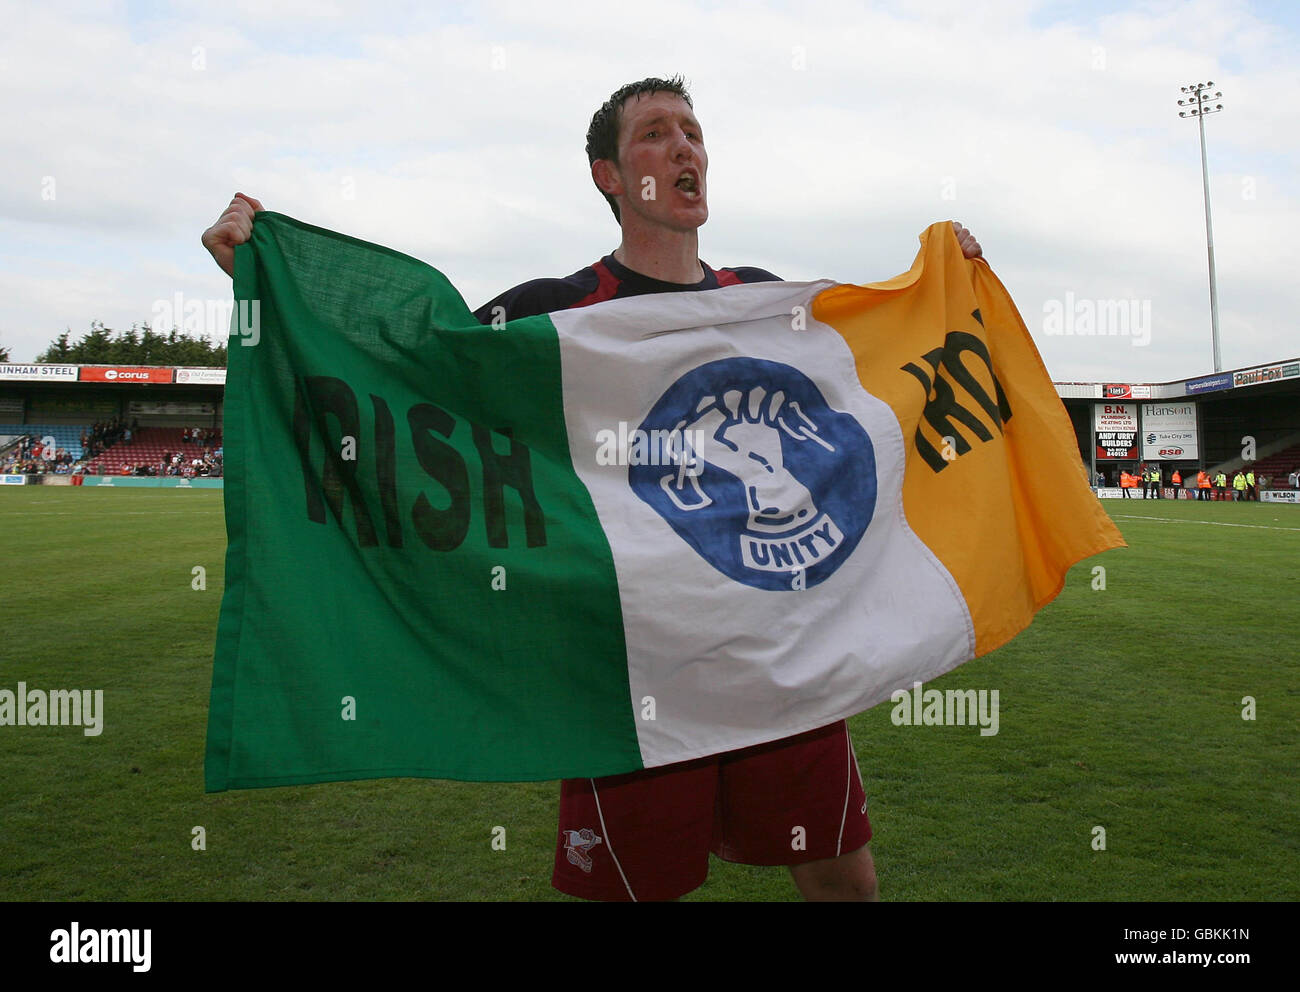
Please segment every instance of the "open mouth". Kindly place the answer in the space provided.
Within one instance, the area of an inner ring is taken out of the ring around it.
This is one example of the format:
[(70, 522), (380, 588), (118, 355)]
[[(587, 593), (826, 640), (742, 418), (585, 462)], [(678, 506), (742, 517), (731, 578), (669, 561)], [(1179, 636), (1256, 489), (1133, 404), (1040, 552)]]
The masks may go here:
[(699, 196), (699, 191), (698, 181), (694, 174), (684, 173), (675, 184), (676, 188), (690, 196)]

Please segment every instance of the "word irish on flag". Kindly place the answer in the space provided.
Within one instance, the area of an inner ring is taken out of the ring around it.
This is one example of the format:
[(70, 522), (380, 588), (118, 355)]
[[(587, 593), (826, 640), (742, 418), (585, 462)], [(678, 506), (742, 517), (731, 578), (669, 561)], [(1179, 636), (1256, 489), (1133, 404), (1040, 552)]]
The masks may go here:
[(984, 261), (964, 259), (948, 223), (929, 227), (910, 272), (874, 285), (777, 282), (623, 299), (493, 326), (480, 325), (445, 276), (415, 258), (263, 211), (235, 259), (235, 299), (261, 323), (243, 346), (232, 336), (225, 407), (227, 570), (214, 662), (206, 766), (208, 791), (393, 776), (486, 780), (539, 780), (619, 774), (776, 740), (858, 713), (1008, 642), (1061, 590), (1066, 570), (1079, 559), (1124, 543), (1089, 490), (1068, 419), (1014, 304)]

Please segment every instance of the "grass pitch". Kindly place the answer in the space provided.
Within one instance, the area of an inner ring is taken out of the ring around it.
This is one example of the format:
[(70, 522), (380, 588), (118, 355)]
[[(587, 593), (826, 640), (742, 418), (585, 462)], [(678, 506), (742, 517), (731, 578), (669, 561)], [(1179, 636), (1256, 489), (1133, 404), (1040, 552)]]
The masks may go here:
[[(999, 690), (999, 733), (983, 737), (976, 726), (894, 726), (889, 702), (849, 721), (869, 800), (882, 898), (893, 900), (1300, 900), (1300, 792), (1297, 769), (1300, 513), (1289, 505), (1107, 501), (1130, 546), (1076, 565), (1061, 596), (1014, 642), (926, 687)], [(220, 492), (17, 488), (0, 490), (0, 525), (8, 551), (0, 575), (0, 688), (103, 688), (104, 731), (90, 738), (77, 727), (0, 727), (0, 900), (566, 900), (549, 886), (558, 803), (558, 784), (471, 784), (406, 778), (204, 795), (202, 770), (212, 652), (224, 573), (225, 535)], [(736, 866), (714, 860), (708, 882), (686, 900), (787, 900), (799, 897), (785, 870)], [(491, 847), (496, 826), (506, 827), (506, 850)], [(206, 590), (193, 589), (195, 566), (206, 569)], [(207, 850), (193, 849), (195, 826), (204, 828)], [(1254, 719), (1243, 719), (1245, 696), (1254, 699)]]

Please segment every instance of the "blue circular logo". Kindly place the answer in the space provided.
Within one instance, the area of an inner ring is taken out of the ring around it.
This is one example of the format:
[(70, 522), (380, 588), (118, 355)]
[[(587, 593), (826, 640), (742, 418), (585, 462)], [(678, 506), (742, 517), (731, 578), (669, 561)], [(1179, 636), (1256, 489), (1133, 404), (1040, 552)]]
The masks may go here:
[(637, 496), (655, 509), (691, 547), (722, 573), (740, 582), (763, 589), (784, 590), (812, 587), (827, 578), (852, 554), (873, 516), (877, 486), (873, 446), (865, 430), (853, 416), (831, 409), (812, 380), (791, 365), (744, 357), (709, 362), (683, 375), (662, 395), (633, 436), (628, 456), (630, 484)]

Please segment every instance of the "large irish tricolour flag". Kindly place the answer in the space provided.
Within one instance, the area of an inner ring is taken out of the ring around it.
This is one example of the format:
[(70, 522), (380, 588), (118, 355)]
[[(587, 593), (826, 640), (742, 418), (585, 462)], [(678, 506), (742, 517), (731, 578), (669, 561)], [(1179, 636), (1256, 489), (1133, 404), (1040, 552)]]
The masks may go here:
[(1080, 558), (1123, 543), (1088, 489), (1072, 430), (1023, 323), (987, 263), (964, 259), (948, 225), (930, 227), (910, 272), (880, 284), (768, 283), (632, 298), (491, 326), (480, 325), (442, 274), (413, 258), (267, 212), (236, 255), (237, 336), (231, 336), (225, 415), (228, 563), (215, 656), (206, 770), (209, 791), (393, 775), (515, 781), (604, 775), (671, 763), (785, 737), (859, 712), (1005, 643), (1061, 588), (1065, 571)]

